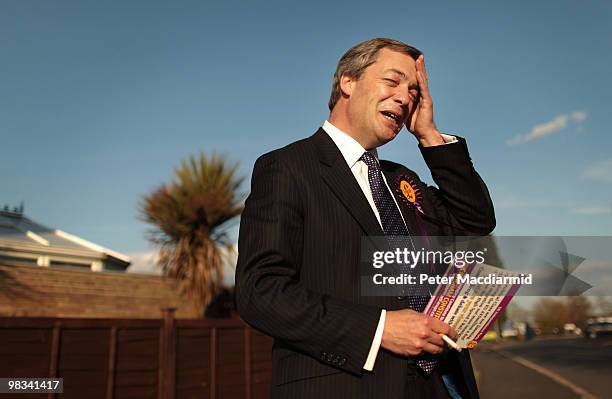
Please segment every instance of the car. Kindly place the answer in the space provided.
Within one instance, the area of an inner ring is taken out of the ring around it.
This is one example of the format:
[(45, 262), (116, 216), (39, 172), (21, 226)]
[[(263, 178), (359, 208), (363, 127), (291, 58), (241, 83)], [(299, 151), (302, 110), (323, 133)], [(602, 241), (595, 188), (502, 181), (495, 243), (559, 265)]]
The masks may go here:
[(588, 319), (586, 325), (584, 329), (584, 336), (590, 339), (594, 339), (600, 336), (607, 335), (612, 335), (612, 317), (598, 317), (594, 318)]
[(510, 320), (506, 320), (502, 326), (501, 333), (501, 337), (505, 339), (516, 339), (525, 336), (525, 323), (521, 322), (514, 322)]

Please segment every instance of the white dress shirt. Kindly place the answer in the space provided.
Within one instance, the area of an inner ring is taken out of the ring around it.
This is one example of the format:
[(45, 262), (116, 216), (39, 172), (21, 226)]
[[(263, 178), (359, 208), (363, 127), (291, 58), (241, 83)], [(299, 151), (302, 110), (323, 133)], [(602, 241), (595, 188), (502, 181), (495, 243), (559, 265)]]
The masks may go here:
[[(368, 179), (368, 167), (360, 158), (366, 150), (353, 138), (336, 127), (326, 120), (323, 125), (323, 128), (333, 141), (340, 151), (360, 187), (377, 219), (382, 228), (379, 212), (374, 202)], [(365, 370), (372, 371), (381, 344), (385, 321), (386, 310), (382, 309), (379, 321), (374, 337), (369, 354), (363, 367)], [(442, 136), (446, 144), (457, 142), (456, 137), (443, 134)], [(383, 174), (383, 180), (386, 186), (399, 209), (397, 202)], [(377, 150), (374, 149), (369, 151), (378, 160)], [(400, 215), (403, 217), (400, 210)]]

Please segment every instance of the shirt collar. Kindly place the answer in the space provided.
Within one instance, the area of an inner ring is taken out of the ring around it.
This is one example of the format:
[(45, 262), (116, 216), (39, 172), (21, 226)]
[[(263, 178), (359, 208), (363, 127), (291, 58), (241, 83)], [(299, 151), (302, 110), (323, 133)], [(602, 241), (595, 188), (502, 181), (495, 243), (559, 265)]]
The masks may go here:
[[(330, 137), (338, 148), (350, 168), (352, 168), (361, 157), (366, 150), (353, 138), (333, 125), (328, 121), (326, 120), (322, 127)], [(373, 149), (369, 151), (371, 153), (378, 159), (377, 149)]]

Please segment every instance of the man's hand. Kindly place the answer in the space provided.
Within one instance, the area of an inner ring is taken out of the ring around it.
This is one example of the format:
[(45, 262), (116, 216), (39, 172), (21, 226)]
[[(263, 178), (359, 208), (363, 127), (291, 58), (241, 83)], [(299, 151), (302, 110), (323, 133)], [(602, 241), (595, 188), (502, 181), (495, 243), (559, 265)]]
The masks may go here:
[(440, 354), (444, 349), (444, 342), (439, 334), (445, 334), (451, 339), (456, 340), (458, 335), (456, 331), (447, 324), (430, 316), (407, 309), (386, 312), (385, 321), (381, 346), (386, 349), (398, 354), (406, 356), (417, 356), (425, 352), (433, 354)]
[(435, 125), (433, 113), (433, 103), (428, 86), (428, 79), (423, 54), (416, 61), (416, 70), (417, 80), (419, 87), (419, 98), (417, 101), (416, 108), (409, 119), (406, 124), (407, 128), (419, 141), (424, 147), (443, 144), (445, 143)]

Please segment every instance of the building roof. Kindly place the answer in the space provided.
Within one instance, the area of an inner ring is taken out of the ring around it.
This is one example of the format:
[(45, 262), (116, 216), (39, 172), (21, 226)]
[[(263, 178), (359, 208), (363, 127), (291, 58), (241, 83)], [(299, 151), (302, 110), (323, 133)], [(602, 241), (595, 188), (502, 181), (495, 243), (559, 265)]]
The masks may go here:
[(107, 259), (119, 264), (124, 264), (126, 268), (131, 263), (128, 256), (96, 244), (79, 237), (60, 230), (51, 228), (27, 218), (23, 213), (22, 208), (9, 211), (5, 206), (4, 210), (0, 210), (0, 248), (17, 249), (37, 253), (71, 254), (94, 259)]

